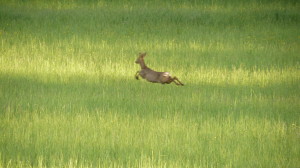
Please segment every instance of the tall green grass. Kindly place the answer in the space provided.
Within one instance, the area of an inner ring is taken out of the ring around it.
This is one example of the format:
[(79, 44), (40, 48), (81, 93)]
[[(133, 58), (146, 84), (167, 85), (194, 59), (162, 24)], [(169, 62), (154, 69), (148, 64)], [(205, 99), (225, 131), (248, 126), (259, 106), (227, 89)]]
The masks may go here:
[[(299, 167), (300, 147), (298, 142), (300, 137), (299, 118), (299, 86), (300, 20), (299, 3), (295, 1), (189, 1), (112, 1), (19, 1), (0, 1), (0, 167)], [(149, 83), (143, 80), (136, 81), (133, 76), (140, 67), (134, 63), (138, 53), (144, 51), (149, 54), (144, 58), (148, 66), (159, 71), (168, 71), (179, 78), (186, 85), (182, 87)]]

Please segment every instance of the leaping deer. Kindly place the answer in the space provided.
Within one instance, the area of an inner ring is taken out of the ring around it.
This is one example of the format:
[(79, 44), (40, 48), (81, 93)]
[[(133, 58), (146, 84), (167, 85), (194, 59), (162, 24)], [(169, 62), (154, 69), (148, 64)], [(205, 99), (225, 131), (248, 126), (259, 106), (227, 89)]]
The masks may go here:
[(170, 73), (168, 72), (157, 72), (149, 68), (145, 65), (144, 58), (146, 55), (146, 53), (139, 53), (139, 56), (135, 62), (136, 64), (140, 64), (141, 68), (141, 70), (136, 72), (135, 77), (138, 81), (140, 76), (144, 79), (145, 79), (150, 82), (154, 83), (169, 84), (173, 82), (177, 85), (179, 85), (183, 86), (184, 84), (179, 81), (177, 77), (171, 77)]

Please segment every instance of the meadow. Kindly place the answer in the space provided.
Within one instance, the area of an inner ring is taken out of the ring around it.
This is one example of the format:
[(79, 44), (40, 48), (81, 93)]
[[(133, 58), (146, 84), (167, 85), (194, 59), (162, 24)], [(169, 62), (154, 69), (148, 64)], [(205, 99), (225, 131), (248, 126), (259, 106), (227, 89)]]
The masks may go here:
[[(293, 168), (300, 167), (300, 35), (300, 2), (292, 0), (264, 0), (242, 1), (232, 0), (174, 1), (160, 0), (148, 1), (128, 0), (124, 1), (98, 0), (53, 0), (49, 1), (27, 0), (0, 0), (0, 168), (45, 167), (176, 167), (277, 168)], [(135, 79), (134, 74), (141, 68), (134, 62), (140, 52), (148, 52), (145, 61), (148, 66), (158, 71), (167, 71), (179, 78), (186, 86), (155, 84)]]

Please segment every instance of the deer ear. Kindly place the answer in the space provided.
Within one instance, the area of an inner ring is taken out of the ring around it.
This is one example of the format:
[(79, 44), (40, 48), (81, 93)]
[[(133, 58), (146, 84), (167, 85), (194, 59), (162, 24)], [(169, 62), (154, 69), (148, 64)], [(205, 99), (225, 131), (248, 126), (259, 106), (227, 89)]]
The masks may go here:
[(139, 56), (142, 58), (144, 58), (146, 54), (147, 53), (139, 53)]

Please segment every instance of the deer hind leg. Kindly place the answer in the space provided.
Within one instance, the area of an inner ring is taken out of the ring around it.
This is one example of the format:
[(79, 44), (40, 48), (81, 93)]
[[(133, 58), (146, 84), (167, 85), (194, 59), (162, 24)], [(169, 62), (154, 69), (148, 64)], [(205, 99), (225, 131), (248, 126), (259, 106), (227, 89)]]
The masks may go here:
[(140, 71), (137, 71), (135, 75), (136, 80), (139, 80), (139, 75)]
[(173, 82), (177, 85), (182, 85), (177, 82), (178, 81), (173, 80), (171, 81)]
[(177, 77), (173, 77), (172, 79), (175, 84), (178, 85), (184, 86), (184, 84), (180, 82), (178, 78)]
[(168, 81), (165, 83), (169, 84), (173, 82), (177, 85), (179, 85), (183, 86), (183, 84), (179, 81), (177, 77), (169, 77)]

